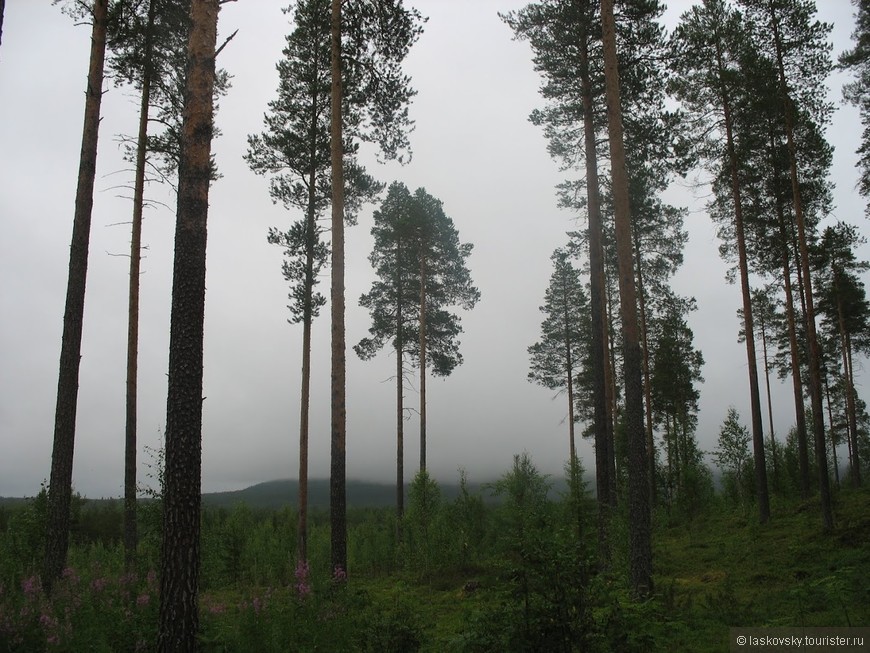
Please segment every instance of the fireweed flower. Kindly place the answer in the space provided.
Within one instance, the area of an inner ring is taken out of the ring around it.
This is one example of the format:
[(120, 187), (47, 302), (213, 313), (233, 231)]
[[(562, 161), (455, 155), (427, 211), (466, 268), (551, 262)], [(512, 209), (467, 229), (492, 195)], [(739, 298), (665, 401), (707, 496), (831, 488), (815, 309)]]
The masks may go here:
[(26, 596), (31, 597), (39, 592), (40, 588), (40, 579), (36, 576), (30, 576), (32, 577), (22, 580), (21, 585), (22, 590)]
[(309, 566), (307, 562), (300, 560), (297, 564), (295, 572), (295, 576), (297, 581), (295, 588), (300, 599), (306, 598), (311, 592)]
[(63, 571), (62, 575), (64, 579), (70, 580), (70, 583), (75, 584), (79, 582), (79, 578), (75, 570), (71, 567), (66, 567)]
[(333, 581), (336, 583), (344, 583), (347, 579), (347, 575), (345, 571), (341, 565), (336, 565), (333, 572)]

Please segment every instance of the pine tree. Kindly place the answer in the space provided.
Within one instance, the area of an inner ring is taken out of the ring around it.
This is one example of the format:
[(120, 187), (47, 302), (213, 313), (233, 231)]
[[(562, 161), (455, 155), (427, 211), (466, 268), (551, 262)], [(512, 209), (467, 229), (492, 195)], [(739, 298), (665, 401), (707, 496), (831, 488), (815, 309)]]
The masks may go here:
[[(405, 352), (419, 369), (420, 416), (420, 471), (426, 469), (426, 369), (438, 376), (447, 376), (463, 361), (457, 337), (462, 332), (460, 317), (451, 311), (456, 306), (470, 311), (479, 299), (479, 291), (473, 286), (466, 262), (474, 246), (460, 242), (453, 221), (444, 212), (441, 202), (421, 188), (411, 194), (403, 184), (394, 183), (380, 211), (376, 213), (373, 231), (375, 247), (370, 258), (380, 278), (369, 293), (361, 297), (361, 304), (369, 309), (373, 319), (370, 338), (363, 339), (355, 349), (362, 358), (371, 358), (391, 337), (397, 353), (397, 403), (401, 405), (402, 361)], [(401, 409), (397, 408), (397, 421), (401, 419)]]
[[(323, 228), (318, 221), (331, 199), (329, 145), (330, 67), (330, 34), (326, 0), (306, 0), (297, 4), (293, 17), (296, 27), (287, 37), (282, 59), (276, 64), (279, 75), (278, 97), (269, 103), (270, 112), (264, 117), (266, 132), (248, 137), (248, 151), (244, 157), (253, 171), (271, 177), (269, 192), (273, 201), (303, 212), (304, 218), (295, 222), (287, 231), (271, 228), (267, 240), (284, 248), (285, 256), (282, 272), (291, 286), (290, 298), (291, 323), (303, 323), (299, 440), (297, 557), (300, 562), (307, 561), (308, 453), (312, 322), (326, 302), (325, 297), (314, 290), (329, 255), (329, 249), (322, 239)], [(354, 223), (357, 208), (365, 201), (371, 200), (382, 188), (356, 163), (355, 150), (347, 141), (344, 146), (345, 222)]]
[[(677, 71), (672, 87), (683, 104), (695, 118), (699, 135), (719, 127), (715, 136), (699, 138), (699, 154), (716, 166), (722, 165), (723, 186), (726, 179), (733, 219), (733, 234), (737, 250), (746, 340), (757, 500), (760, 522), (765, 523), (771, 518), (766, 473), (762, 420), (749, 280), (749, 262), (746, 243), (743, 194), (735, 134), (735, 110), (739, 111), (741, 93), (746, 90), (738, 73), (741, 56), (746, 46), (746, 37), (739, 14), (727, 9), (722, 0), (704, 0), (703, 6), (695, 7), (684, 15), (674, 37)], [(716, 115), (716, 124), (712, 124), (711, 115)]]
[(693, 347), (693, 333), (686, 320), (687, 315), (696, 308), (694, 298), (688, 300), (672, 296), (665, 306), (662, 314), (654, 323), (655, 348), (652, 359), (651, 382), (652, 411), (658, 423), (664, 427), (665, 452), (667, 463), (666, 485), (671, 499), (682, 491), (689, 469), (695, 462), (693, 454), (698, 447), (691, 435), (697, 420), (699, 393), (695, 385), (703, 380), (701, 372), (704, 362), (703, 355)]
[(531, 370), (528, 375), (529, 380), (552, 390), (566, 390), (568, 402), (569, 452), (570, 465), (574, 465), (577, 458), (575, 442), (575, 379), (587, 355), (590, 336), (590, 325), (588, 321), (589, 302), (578, 272), (569, 261), (569, 253), (564, 249), (557, 249), (550, 258), (554, 267), (543, 303), (539, 310), (546, 316), (542, 323), (540, 340), (528, 349), (531, 361)]
[(417, 331), (419, 307), (419, 293), (414, 291), (417, 284), (412, 225), (410, 211), (412, 199), (407, 187), (395, 181), (390, 187), (387, 195), (379, 210), (375, 211), (372, 232), (374, 243), (369, 259), (379, 279), (373, 285), (370, 291), (360, 298), (360, 305), (370, 311), (372, 324), (369, 328), (370, 337), (362, 339), (353, 349), (362, 360), (371, 359), (391, 339), (396, 358), (395, 378), (396, 386), (396, 495), (397, 537), (401, 540), (404, 509), (404, 385), (406, 372), (405, 359), (415, 353), (415, 343), (419, 342)]
[(805, 199), (802, 195), (798, 167), (798, 153), (795, 134), (799, 111), (811, 115), (819, 125), (826, 124), (832, 110), (826, 98), (824, 81), (832, 68), (828, 36), (832, 27), (814, 20), (815, 3), (808, 0), (740, 0), (757, 30), (754, 41), (759, 51), (764, 52), (775, 65), (777, 74), (777, 85), (788, 149), (792, 196), (801, 272), (803, 276), (806, 324), (808, 345), (809, 387), (813, 412), (815, 449), (819, 472), (819, 482), (823, 527), (827, 531), (833, 530), (833, 512), (830, 493), (823, 414), (820, 353), (816, 329), (813, 284), (810, 272), (808, 225), (805, 214)]
[(642, 360), (637, 313), (637, 299), (632, 247), (629, 190), (624, 146), (617, 49), (613, 11), (613, 0), (602, 0), (601, 9), (605, 70), (609, 142), (614, 201), (617, 256), (619, 268), (620, 310), (622, 322), (625, 398), (625, 426), (628, 444), (629, 459), (630, 581), (633, 592), (640, 597), (646, 597), (652, 590), (652, 558), (648, 452), (646, 446), (643, 424), (643, 396), (641, 370)]
[(213, 131), (216, 42), (219, 0), (192, 0), (185, 101), (179, 167), (179, 179), (171, 312), (167, 409), (165, 440), (165, 477), (158, 628), (158, 651), (164, 653), (197, 650), (200, 550), (203, 340), (206, 246), (209, 185), (212, 171), (211, 144)]
[[(385, 0), (374, 5), (364, 0), (352, 0), (343, 7), (341, 0), (332, 0), (330, 29), (331, 39), (331, 91), (330, 156), (332, 176), (331, 327), (331, 466), (330, 476), (331, 556), (333, 570), (344, 575), (347, 569), (346, 536), (346, 398), (345, 365), (346, 346), (344, 280), (344, 190), (343, 167), (344, 125), (343, 119), (344, 88), (358, 90), (351, 99), (356, 102), (347, 109), (362, 113), (361, 128), (347, 130), (352, 138), (374, 141), (387, 158), (401, 158), (402, 151), (407, 149), (407, 134), (409, 126), (408, 105), (414, 93), (400, 67), (410, 48), (421, 32), (419, 12), (404, 8), (402, 0)], [(353, 85), (346, 82), (351, 79), (359, 79)]]
[(472, 309), (480, 298), (479, 290), (473, 286), (466, 262), (474, 246), (468, 243), (460, 243), (453, 221), (445, 213), (441, 202), (421, 188), (414, 192), (412, 206), (412, 225), (416, 263), (418, 268), (419, 308), (418, 332), (419, 346), (416, 355), (419, 367), (420, 421), (420, 470), (426, 470), (427, 424), (426, 369), (431, 367), (435, 375), (448, 376), (456, 366), (462, 363), (457, 337), (461, 330), (459, 317), (449, 310), (456, 305), (468, 311)]
[(853, 352), (855, 343), (866, 348), (867, 339), (870, 334), (870, 303), (859, 275), (870, 267), (867, 262), (859, 261), (855, 254), (855, 248), (864, 242), (854, 227), (840, 222), (825, 229), (815, 250), (815, 266), (819, 271), (819, 314), (832, 337), (828, 339), (838, 343), (842, 365), (842, 382), (845, 399), (847, 433), (850, 456), (850, 478), (856, 487), (861, 485), (861, 466), (858, 442), (858, 428), (855, 381), (853, 370)]
[(78, 385), (91, 218), (95, 176), (109, 10), (109, 0), (95, 0), (88, 10), (77, 4), (67, 9), (74, 18), (80, 19), (89, 15), (92, 24), (91, 47), (86, 92), (85, 113), (75, 206), (62, 337), (50, 480), (49, 484), (45, 555), (42, 580), (46, 592), (50, 592), (65, 566), (69, 542), (69, 528)]

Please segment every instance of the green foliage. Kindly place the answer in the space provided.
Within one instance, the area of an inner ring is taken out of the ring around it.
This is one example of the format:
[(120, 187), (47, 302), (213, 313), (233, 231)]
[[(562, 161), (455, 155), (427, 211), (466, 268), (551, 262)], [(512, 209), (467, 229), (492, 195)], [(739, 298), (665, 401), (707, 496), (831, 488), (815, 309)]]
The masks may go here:
[(739, 415), (736, 409), (731, 405), (719, 433), (717, 448), (713, 454), (714, 460), (723, 472), (723, 482), (727, 496), (736, 502), (742, 502), (749, 495), (747, 483), (752, 476), (750, 472), (751, 456), (749, 445), (751, 439), (748, 428), (741, 424)]
[[(331, 582), (328, 513), (315, 509), (310, 516), (310, 574), (303, 584), (294, 572), (295, 512), (241, 507), (204, 509), (202, 581), (199, 598), (202, 652), (339, 651), (582, 651), (586, 653), (617, 651), (719, 651), (730, 626), (849, 626), (867, 622), (866, 579), (870, 573), (870, 493), (844, 488), (838, 495), (836, 530), (822, 535), (809, 502), (778, 497), (777, 519), (762, 528), (742, 510), (706, 505), (689, 520), (676, 510), (655, 526), (656, 592), (648, 601), (636, 602), (620, 579), (628, 558), (617, 545), (613, 575), (598, 572), (588, 552), (595, 550), (595, 529), (590, 527), (592, 499), (584, 492), (581, 466), (566, 469), (568, 484), (561, 498), (547, 498), (548, 481), (525, 455), (517, 456), (511, 469), (492, 485), (499, 503), (484, 503), (461, 474), (459, 497), (449, 501), (431, 478), (419, 477), (412, 496), (435, 544), (428, 552), (428, 570), (396, 566), (394, 511), (390, 507), (349, 509), (348, 526), (351, 575), (345, 585)], [(25, 547), (30, 533), (39, 541), (44, 497), (27, 502), (3, 507), (7, 528), (0, 530), (0, 652), (153, 650), (157, 616), (156, 578), (142, 555), (133, 574), (126, 576), (121, 544), (99, 536), (113, 519), (102, 514), (123, 512), (120, 502), (83, 503), (67, 570), (48, 600), (34, 575), (42, 560)], [(615, 514), (611, 533), (616, 542), (628, 532), (626, 515)], [(469, 538), (464, 554), (459, 542)]]
[(447, 534), (440, 489), (436, 481), (429, 476), (426, 470), (420, 470), (410, 486), (408, 507), (404, 517), (403, 524), (405, 558), (408, 568), (424, 575), (428, 575), (438, 563), (442, 562), (442, 553), (447, 550)]
[(412, 195), (402, 183), (393, 182), (382, 205), (375, 213), (372, 231), (374, 246), (369, 258), (378, 276), (370, 291), (360, 298), (360, 305), (369, 310), (372, 320), (371, 333), (353, 348), (362, 359), (371, 359), (390, 339), (400, 355), (408, 354), (419, 365), (421, 344), (419, 340), (420, 328), (425, 329), (426, 365), (437, 376), (448, 376), (463, 360), (459, 348), (458, 335), (462, 332), (460, 316), (450, 310), (456, 306), (470, 311), (481, 297), (479, 291), (472, 283), (467, 263), (474, 245), (460, 242), (453, 220), (446, 215), (441, 202), (419, 187)]
[(870, 197), (870, 9), (865, 1), (853, 2), (856, 7), (856, 19), (852, 37), (855, 47), (842, 53), (839, 58), (839, 68), (850, 70), (854, 76), (853, 80), (845, 84), (843, 88), (844, 99), (859, 109), (863, 130), (860, 144), (856, 152), (859, 156), (860, 171), (859, 190), (864, 197)]
[(486, 554), (486, 548), (490, 543), (487, 538), (487, 512), (482, 498), (479, 493), (472, 493), (468, 487), (467, 476), (464, 470), (460, 470), (460, 491), (451, 508), (448, 522), (454, 526), (454, 533), (452, 540), (457, 563), (461, 569), (467, 569), (482, 562)]
[(528, 375), (529, 380), (551, 389), (567, 388), (569, 382), (576, 374), (588, 351), (590, 338), (589, 299), (584, 289), (579, 273), (568, 260), (569, 254), (565, 249), (557, 249), (551, 257), (553, 271), (544, 299), (544, 304), (539, 310), (546, 316), (541, 325), (541, 339), (528, 348), (531, 369)]
[[(482, 617), (473, 618), (462, 650), (569, 651), (583, 648), (592, 640), (589, 595), (590, 568), (585, 549), (578, 538), (575, 522), (564, 520), (547, 498), (550, 483), (537, 471), (527, 453), (515, 456), (512, 469), (490, 487), (503, 501), (496, 509), (497, 527), (502, 536), (497, 546), (502, 550), (502, 577), (505, 587), (495, 605), (486, 609)], [(578, 502), (580, 488), (575, 486), (573, 499)]]

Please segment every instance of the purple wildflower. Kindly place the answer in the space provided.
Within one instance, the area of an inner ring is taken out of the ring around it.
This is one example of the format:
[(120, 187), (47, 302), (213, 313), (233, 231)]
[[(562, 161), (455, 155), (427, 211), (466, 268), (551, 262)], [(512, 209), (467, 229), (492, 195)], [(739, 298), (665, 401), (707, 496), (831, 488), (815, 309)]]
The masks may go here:
[(34, 575), (29, 578), (22, 580), (21, 585), (22, 590), (26, 596), (30, 597), (38, 593), (40, 589), (40, 581), (38, 577)]

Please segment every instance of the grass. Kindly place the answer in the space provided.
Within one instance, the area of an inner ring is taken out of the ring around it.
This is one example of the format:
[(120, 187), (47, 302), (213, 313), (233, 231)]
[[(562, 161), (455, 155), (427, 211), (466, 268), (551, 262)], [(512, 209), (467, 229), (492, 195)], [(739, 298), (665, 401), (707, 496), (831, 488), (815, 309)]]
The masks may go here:
[[(365, 546), (346, 587), (334, 585), (323, 572), (312, 580), (312, 597), (301, 601), (295, 588), (292, 569), (293, 515), (289, 512), (256, 514), (240, 508), (232, 513), (217, 513), (204, 520), (205, 555), (200, 603), (203, 651), (283, 651), (288, 650), (461, 652), (542, 650), (527, 641), (497, 639), (523, 612), (517, 589), (517, 561), (505, 558), (503, 522), (490, 516), (483, 547), (472, 563), (434, 563), (424, 572), (399, 561), (396, 548), (377, 533), (395, 526), (378, 510), (359, 513), (349, 536)], [(776, 501), (771, 522), (761, 526), (752, 508), (726, 509), (719, 502), (688, 522), (658, 514), (654, 534), (655, 594), (641, 603), (631, 600), (625, 581), (625, 523), (614, 523), (614, 568), (607, 574), (597, 574), (585, 595), (587, 612), (562, 615), (562, 620), (586, 620), (591, 650), (704, 652), (727, 650), (729, 627), (798, 626), (870, 626), (870, 490), (841, 490), (836, 495), (834, 532), (823, 533), (817, 501)], [(19, 556), (29, 551), (28, 527), (41, 532), (38, 520), (22, 512), (0, 536), (0, 651), (49, 650), (74, 651), (86, 637), (92, 650), (109, 650), (121, 640), (147, 651), (156, 626), (155, 580), (142, 572), (133, 586), (120, 581), (122, 555), (118, 544), (81, 543), (71, 550), (70, 563), (81, 577), (66, 581), (67, 603), (52, 605), (33, 588), (32, 563)], [(547, 575), (563, 563), (566, 549), (546, 545), (554, 533), (546, 530), (533, 553), (555, 556), (533, 570), (540, 632), (546, 632), (546, 620), (558, 617), (557, 583)], [(319, 522), (311, 533), (312, 569), (328, 558), (327, 524)], [(141, 554), (149, 569), (157, 562), (154, 550)], [(439, 536), (450, 542), (453, 530)], [(26, 623), (14, 615), (29, 614)]]

